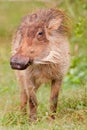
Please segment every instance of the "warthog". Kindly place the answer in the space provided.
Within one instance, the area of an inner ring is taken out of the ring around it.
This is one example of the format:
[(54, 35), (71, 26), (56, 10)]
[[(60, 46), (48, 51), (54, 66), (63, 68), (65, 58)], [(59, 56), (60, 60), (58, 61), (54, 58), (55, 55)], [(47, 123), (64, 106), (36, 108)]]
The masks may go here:
[[(31, 121), (36, 119), (37, 107), (37, 103), (36, 94), (35, 94), (38, 88), (42, 83), (47, 83), (49, 80), (51, 83), (51, 88), (50, 105), (50, 109), (52, 113), (55, 113), (57, 108), (57, 101), (59, 92), (62, 82), (63, 78), (67, 71), (69, 67), (70, 57), (68, 41), (68, 30), (69, 30), (67, 22), (68, 22), (68, 19), (64, 12), (60, 10), (54, 9), (44, 9), (36, 12), (32, 14), (30, 14), (24, 17), (20, 25), (17, 30), (12, 43), (12, 56), (10, 62), (12, 69), (15, 69), (17, 77), (18, 80), (20, 84), (21, 94), (21, 109), (25, 111), (27, 102), (29, 103), (30, 117)], [(52, 116), (51, 114), (52, 118), (54, 118), (53, 114)]]

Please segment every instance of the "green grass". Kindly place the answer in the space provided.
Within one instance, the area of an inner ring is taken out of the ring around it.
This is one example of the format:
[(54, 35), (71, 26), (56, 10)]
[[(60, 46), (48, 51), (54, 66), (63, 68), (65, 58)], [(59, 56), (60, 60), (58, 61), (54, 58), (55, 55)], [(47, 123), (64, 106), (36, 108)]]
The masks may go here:
[[(25, 2), (0, 2), (0, 130), (87, 130), (87, 81), (86, 83), (87, 77), (87, 56), (86, 58), (87, 52), (87, 23), (86, 25), (87, 17), (86, 19), (87, 13), (87, 6), (86, 1), (82, 1), (78, 0), (74, 1), (66, 0), (60, 3), (56, 0), (53, 1), (55, 2), (49, 1), (51, 2), (38, 1), (38, 2), (34, 0), (35, 1)], [(19, 110), (20, 102), (19, 88), (17, 84), (15, 76), (13, 70), (11, 70), (9, 63), (10, 56), (11, 54), (10, 52), (12, 36), (15, 31), (16, 28), (20, 22), (21, 17), (28, 13), (38, 9), (41, 8), (46, 8), (54, 6), (54, 5), (58, 6), (63, 9), (69, 14), (73, 21), (72, 36), (70, 40), (70, 44), (72, 56), (71, 65), (70, 69), (67, 75), (64, 79), (63, 85), (60, 92), (57, 111), (56, 116), (55, 114), (56, 118), (54, 121), (49, 120), (49, 105), (50, 89), (49, 85), (44, 85), (39, 89), (37, 93), (38, 101), (38, 119), (36, 123), (29, 123), (28, 118), (28, 114), (24, 116)], [(76, 51), (75, 46), (77, 46), (77, 50)]]

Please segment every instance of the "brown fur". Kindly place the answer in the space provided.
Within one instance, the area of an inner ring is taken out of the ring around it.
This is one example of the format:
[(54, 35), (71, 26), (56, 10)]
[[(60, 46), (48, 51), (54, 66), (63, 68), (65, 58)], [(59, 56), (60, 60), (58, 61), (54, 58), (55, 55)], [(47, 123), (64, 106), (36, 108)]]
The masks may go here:
[(57, 100), (59, 92), (62, 82), (63, 78), (67, 71), (69, 67), (69, 62), (70, 58), (69, 51), (69, 47), (67, 38), (67, 34), (69, 30), (67, 18), (64, 12), (63, 12), (59, 10), (51, 9), (47, 9), (49, 10), (41, 10), (33, 14), (28, 15), (24, 17), (19, 27), (13, 40), (12, 49), (12, 57), (17, 57), (18, 59), (17, 60), (23, 61), (21, 62), (25, 61), (24, 59), (28, 58), (33, 60), (33, 64), (29, 66), (24, 70), (16, 70), (17, 78), (19, 80), (21, 91), (21, 109), (25, 109), (27, 102), (29, 102), (30, 112), (30, 116), (31, 120), (32, 120), (36, 119), (37, 105), (37, 101), (35, 93), (38, 88), (42, 83), (47, 83), (45, 82), (51, 81), (51, 89), (50, 104), (50, 108), (53, 113), (56, 112), (57, 104)]

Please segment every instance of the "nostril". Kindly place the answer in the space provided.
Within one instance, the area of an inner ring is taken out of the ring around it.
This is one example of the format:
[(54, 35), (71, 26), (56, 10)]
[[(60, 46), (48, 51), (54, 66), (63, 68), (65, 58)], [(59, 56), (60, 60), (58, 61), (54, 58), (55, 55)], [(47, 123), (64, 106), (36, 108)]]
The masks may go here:
[(13, 69), (17, 69), (15, 68), (20, 69), (21, 66), (20, 63), (16, 61), (18, 59), (14, 57), (11, 57), (10, 62), (11, 68)]

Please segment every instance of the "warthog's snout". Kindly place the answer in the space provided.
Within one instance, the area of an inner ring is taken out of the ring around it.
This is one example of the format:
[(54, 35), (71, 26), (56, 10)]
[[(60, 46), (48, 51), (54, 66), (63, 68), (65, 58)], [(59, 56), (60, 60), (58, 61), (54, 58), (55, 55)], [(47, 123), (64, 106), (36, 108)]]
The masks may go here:
[(17, 55), (12, 56), (10, 60), (10, 64), (12, 68), (12, 69), (23, 70), (27, 68), (31, 63), (32, 65), (33, 60), (29, 59), (29, 57), (22, 56), (17, 54)]

